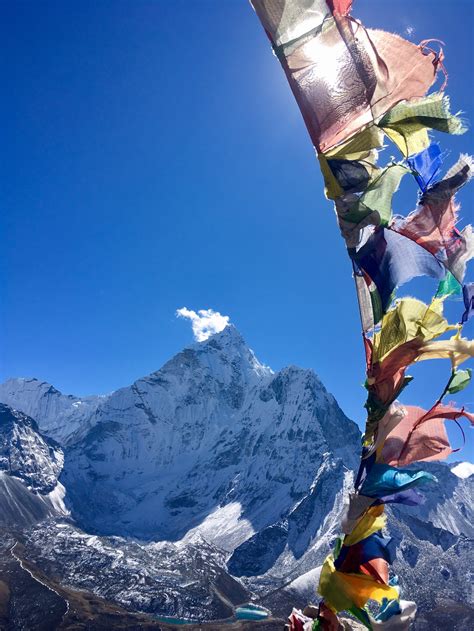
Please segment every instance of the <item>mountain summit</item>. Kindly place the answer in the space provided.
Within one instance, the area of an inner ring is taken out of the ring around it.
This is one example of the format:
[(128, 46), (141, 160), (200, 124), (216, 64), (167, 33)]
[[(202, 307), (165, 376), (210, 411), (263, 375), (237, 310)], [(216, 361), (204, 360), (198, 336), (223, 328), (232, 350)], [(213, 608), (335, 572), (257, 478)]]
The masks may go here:
[[(107, 396), (82, 398), (63, 395), (50, 385), (36, 380), (10, 380), (0, 387), (0, 400), (27, 411), (38, 423), (40, 430), (63, 445), (66, 459), (62, 479), (66, 487), (73, 516), (86, 528), (107, 534), (130, 535), (147, 539), (179, 539), (193, 529), (203, 527), (207, 536), (231, 549), (254, 533), (286, 518), (315, 481), (322, 465), (331, 469), (339, 462), (338, 479), (330, 496), (333, 500), (343, 478), (342, 462), (349, 469), (355, 466), (360, 434), (355, 424), (345, 416), (313, 371), (290, 367), (276, 373), (259, 362), (234, 325), (228, 325), (223, 331), (184, 349), (154, 373)], [(217, 514), (226, 516), (225, 536), (217, 529), (208, 527), (209, 520), (216, 524)], [(305, 541), (316, 535), (305, 528)]]

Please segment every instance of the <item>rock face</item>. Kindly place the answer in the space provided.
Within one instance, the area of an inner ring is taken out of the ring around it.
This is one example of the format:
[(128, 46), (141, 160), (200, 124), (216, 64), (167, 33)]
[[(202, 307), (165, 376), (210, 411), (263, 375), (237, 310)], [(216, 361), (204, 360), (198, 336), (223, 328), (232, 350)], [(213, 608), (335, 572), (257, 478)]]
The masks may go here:
[(0, 404), (0, 527), (12, 526), (19, 527), (29, 526), (48, 517), (68, 514), (63, 503), (64, 489), (58, 480), (63, 467), (64, 458), (62, 450), (55, 441), (42, 436), (35, 421), (21, 412), (12, 409), (4, 404)]
[[(356, 425), (345, 416), (313, 371), (290, 367), (276, 373), (259, 362), (233, 325), (223, 331), (183, 350), (158, 371), (107, 396), (80, 398), (62, 394), (45, 382), (32, 379), (12, 379), (0, 386), (0, 400), (25, 414), (3, 407), (6, 421), (0, 420), (0, 483), (15, 489), (17, 509), (33, 498), (59, 496), (64, 485), (72, 519), (64, 523), (64, 506), (60, 501), (45, 512), (21, 523), (24, 528), (44, 518), (49, 518), (26, 532), (26, 554), (45, 572), (61, 578), (70, 586), (89, 590), (128, 609), (187, 618), (217, 618), (229, 615), (234, 605), (254, 597), (283, 617), (291, 607), (314, 599), (319, 567), (338, 534), (341, 512), (358, 463), (361, 435)], [(471, 597), (465, 576), (472, 566), (468, 543), (473, 536), (472, 477), (467, 466), (452, 470), (442, 463), (426, 465), (439, 478), (439, 484), (426, 489), (427, 502), (416, 509), (391, 508), (390, 529), (399, 544), (395, 569), (400, 572), (406, 598), (417, 600), (421, 610), (418, 623), (436, 629), (429, 616), (446, 604), (463, 619), (469, 615)], [(0, 508), (12, 501), (0, 493)], [(142, 540), (139, 546), (127, 537)]]
[(64, 462), (63, 452), (56, 442), (40, 435), (38, 427), (35, 421), (21, 412), (13, 410), (4, 404), (0, 404), (0, 470), (20, 479), (32, 490), (45, 494), (51, 491), (56, 487)]

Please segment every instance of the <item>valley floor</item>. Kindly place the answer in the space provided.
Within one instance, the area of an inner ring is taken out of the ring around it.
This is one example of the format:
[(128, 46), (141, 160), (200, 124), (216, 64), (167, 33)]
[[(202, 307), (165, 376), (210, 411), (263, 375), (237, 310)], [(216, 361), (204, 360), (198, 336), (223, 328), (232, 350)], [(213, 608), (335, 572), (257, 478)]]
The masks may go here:
[[(119, 630), (136, 631), (149, 629), (167, 631), (184, 627), (156, 621), (150, 616), (130, 612), (89, 592), (74, 590), (60, 584), (51, 577), (47, 576), (37, 567), (22, 557), (23, 547), (14, 534), (7, 532), (0, 532), (0, 631), (17, 631), (22, 628), (31, 631), (99, 631)], [(240, 621), (218, 621), (211, 623), (185, 625), (186, 631), (221, 631), (225, 625), (225, 631), (247, 631), (251, 629), (266, 631), (282, 631), (284, 620), (271, 619), (260, 622)]]

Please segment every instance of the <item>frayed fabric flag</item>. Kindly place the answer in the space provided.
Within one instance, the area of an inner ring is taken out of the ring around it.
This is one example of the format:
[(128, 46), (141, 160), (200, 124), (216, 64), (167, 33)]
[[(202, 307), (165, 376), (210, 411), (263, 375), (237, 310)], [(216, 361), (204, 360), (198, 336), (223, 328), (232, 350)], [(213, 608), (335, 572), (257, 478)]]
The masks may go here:
[(369, 394), (366, 406), (369, 412), (368, 425), (366, 429), (366, 438), (370, 440), (376, 427), (372, 421), (374, 404), (378, 401), (377, 422), (386, 412), (388, 407), (397, 397), (407, 382), (405, 373), (408, 366), (420, 359), (422, 354), (430, 353), (429, 342), (450, 330), (458, 330), (457, 326), (449, 324), (442, 314), (443, 301), (435, 300), (429, 305), (413, 298), (406, 298), (398, 301), (393, 308), (383, 317), (381, 327), (371, 340), (365, 339), (367, 362), (367, 387)]
[(383, 496), (374, 502), (376, 506), (378, 502), (379, 503), (384, 504), (400, 504), (408, 506), (417, 506), (425, 503), (425, 496), (412, 487), (403, 491), (398, 492)]
[(445, 459), (454, 451), (450, 444), (445, 425), (446, 420), (456, 420), (464, 416), (474, 425), (474, 416), (464, 410), (440, 403), (428, 411), (416, 406), (405, 406), (406, 414), (401, 421), (391, 432), (385, 442), (379, 459), (388, 465), (403, 466), (422, 461), (429, 461)]
[(436, 482), (436, 477), (428, 472), (422, 471), (413, 471), (400, 469), (384, 464), (377, 463), (371, 469), (361, 489), (361, 494), (371, 497), (380, 498), (384, 496), (403, 491), (413, 487), (425, 484), (429, 482)]
[(326, 160), (332, 173), (340, 186), (341, 192), (350, 193), (355, 193), (365, 191), (371, 179), (371, 174), (368, 168), (361, 161), (353, 160), (330, 159)]
[(378, 150), (382, 148), (384, 144), (384, 133), (374, 124), (370, 124), (356, 134), (350, 137), (346, 140), (338, 144), (333, 148), (326, 151), (324, 154), (327, 159), (340, 159), (356, 161), (367, 161), (374, 165), (378, 154)]
[(448, 297), (461, 294), (461, 285), (453, 275), (452, 273), (448, 271), (445, 278), (440, 281), (437, 291), (434, 298), (441, 298), (443, 299)]
[(294, 2), (290, 0), (253, 0), (253, 5), (270, 39), (284, 69), (314, 145), (321, 152), (325, 152), (342, 142), (387, 112), (400, 100), (423, 96), (434, 81), (441, 60), (439, 56), (413, 44), (396, 35), (382, 31), (364, 28), (361, 24), (345, 16), (351, 4), (339, 2), (333, 4), (334, 14), (325, 2), (314, 0), (308, 3)]
[(385, 598), (390, 599), (394, 599), (398, 597), (398, 591), (393, 587), (379, 582), (371, 576), (363, 574), (349, 573), (340, 572), (336, 570), (332, 556), (333, 555), (329, 555), (324, 562), (321, 573), (318, 592), (330, 603), (336, 612), (350, 609), (353, 605), (363, 608), (369, 599), (380, 602)]
[(468, 156), (461, 156), (457, 163), (449, 170), (445, 177), (428, 188), (421, 198), (419, 208), (405, 218), (395, 217), (390, 227), (396, 232), (409, 238), (437, 257), (449, 269), (460, 283), (463, 279), (466, 261), (473, 255), (472, 234), (469, 225), (461, 233), (454, 228), (458, 219), (459, 208), (454, 199), (455, 194), (473, 175), (472, 159)]
[(373, 449), (378, 452), (383, 446), (388, 435), (394, 430), (407, 414), (405, 407), (395, 401), (389, 407), (378, 424), (375, 437), (373, 444)]
[(385, 340), (388, 344), (395, 344), (384, 357), (382, 361), (369, 362), (367, 373), (367, 386), (369, 394), (366, 406), (370, 410), (374, 405), (374, 401), (378, 402), (382, 413), (376, 420), (375, 426), (366, 429), (366, 438), (371, 438), (380, 420), (386, 412), (389, 406), (400, 393), (406, 383), (406, 369), (412, 364), (422, 361), (436, 359), (449, 359), (454, 370), (467, 359), (474, 357), (474, 342), (463, 338), (456, 334), (452, 339), (437, 341), (432, 338), (456, 327), (446, 323), (446, 328), (436, 331), (436, 328), (420, 328), (417, 335), (406, 342), (402, 342), (403, 338), (408, 336), (406, 331), (401, 331), (394, 326), (393, 330), (394, 334), (392, 339)]
[(381, 558), (391, 564), (395, 557), (395, 543), (393, 539), (389, 537), (385, 537), (378, 533), (374, 533), (365, 539), (351, 546), (347, 546), (343, 545), (335, 561), (335, 565), (336, 569), (346, 572), (353, 572), (358, 571), (357, 568), (365, 563), (374, 559)]
[(440, 170), (442, 165), (441, 150), (438, 144), (430, 144), (428, 147), (412, 156), (407, 158), (407, 163), (413, 173), (416, 180), (420, 188), (424, 192), (431, 185), (433, 184)]
[(371, 360), (372, 364), (383, 360), (396, 349), (402, 345), (413, 340), (418, 340), (422, 343), (430, 341), (449, 331), (458, 329), (457, 325), (450, 325), (443, 315), (443, 302), (439, 300), (434, 300), (428, 305), (415, 298), (403, 298), (396, 302), (395, 306), (383, 317), (380, 331), (374, 335)]
[[(398, 190), (402, 177), (410, 171), (406, 166), (399, 164), (393, 164), (381, 169), (373, 170), (372, 179), (361, 196), (352, 198), (352, 203), (349, 198), (345, 198), (348, 203), (345, 212), (338, 213), (340, 218), (347, 222), (358, 224), (370, 215), (378, 218), (372, 220), (370, 224), (386, 226), (388, 225), (392, 216), (392, 200), (394, 193)], [(329, 164), (334, 161), (328, 161)]]
[(447, 340), (431, 341), (421, 344), (418, 350), (417, 355), (413, 361), (414, 362), (437, 359), (450, 359), (454, 370), (465, 361), (474, 357), (474, 341), (465, 339), (457, 335)]
[(359, 304), (359, 308), (362, 327), (364, 333), (372, 330), (381, 319), (383, 315), (382, 303), (376, 286), (372, 279), (354, 264), (353, 265), (354, 277)]
[(354, 529), (356, 525), (370, 506), (374, 505), (374, 498), (370, 498), (357, 493), (351, 493), (349, 496), (349, 501), (345, 508), (341, 523), (341, 529), (344, 534), (350, 534)]
[(354, 263), (360, 268), (372, 279), (376, 286), (382, 303), (382, 308), (385, 312), (391, 303), (393, 290), (399, 286), (418, 276), (428, 276), (440, 280), (446, 276), (446, 268), (429, 252), (411, 240), (384, 228), (377, 228), (360, 250), (349, 252)]
[(393, 616), (401, 613), (402, 609), (399, 601), (397, 600), (387, 600), (382, 603), (380, 610), (375, 619), (380, 622), (386, 621)]
[(344, 539), (344, 545), (349, 546), (353, 545), (366, 538), (372, 534), (384, 528), (386, 524), (386, 518), (383, 506), (373, 506), (368, 508), (352, 530)]
[(322, 25), (324, 21), (331, 13), (329, 6), (325, 0), (311, 0), (303, 3), (297, 0), (252, 0), (252, 4), (259, 17), (266, 32), (274, 46), (284, 46), (298, 40), (302, 37), (314, 34)]
[(451, 377), (446, 389), (446, 394), (455, 394), (463, 390), (470, 384), (472, 375), (472, 369), (467, 369), (463, 370), (455, 369), (452, 373)]
[(463, 134), (467, 129), (459, 115), (450, 114), (450, 106), (449, 97), (441, 92), (437, 92), (426, 97), (400, 102), (382, 117), (378, 124), (406, 157), (418, 154), (428, 148), (430, 141), (428, 134), (428, 128), (452, 134)]
[(452, 239), (446, 244), (446, 266), (461, 284), (465, 276), (467, 262), (474, 258), (474, 234), (471, 225), (467, 225), (461, 232), (454, 228)]
[[(406, 371), (410, 365), (421, 361), (436, 359), (449, 359), (454, 369), (467, 360), (474, 357), (474, 342), (460, 337), (457, 335), (448, 340), (434, 341), (425, 341), (419, 336), (397, 345), (390, 351), (384, 359), (370, 364), (368, 368), (367, 386), (369, 394), (366, 406), (369, 411), (368, 427), (366, 429), (366, 438), (371, 439), (380, 420), (386, 412), (389, 406), (398, 396), (407, 382)], [(370, 423), (372, 414), (375, 414), (375, 400), (381, 413), (376, 419), (376, 423)], [(453, 327), (449, 326), (447, 330)]]
[(374, 558), (360, 565), (358, 571), (354, 572), (354, 574), (361, 573), (371, 577), (377, 582), (384, 585), (388, 585), (389, 579), (389, 564), (385, 559), (381, 558)]

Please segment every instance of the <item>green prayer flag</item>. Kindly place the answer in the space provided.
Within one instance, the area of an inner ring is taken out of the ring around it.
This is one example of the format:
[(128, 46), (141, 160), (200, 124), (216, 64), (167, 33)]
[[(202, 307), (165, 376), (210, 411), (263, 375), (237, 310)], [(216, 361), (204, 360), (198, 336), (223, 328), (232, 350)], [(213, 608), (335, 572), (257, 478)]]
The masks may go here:
[(471, 379), (472, 371), (471, 369), (465, 369), (453, 371), (447, 390), (447, 393), (454, 394), (461, 391), (466, 388), (469, 384)]
[(440, 281), (435, 297), (436, 298), (444, 298), (448, 297), (452, 295), (460, 295), (462, 292), (461, 285), (457, 279), (453, 275), (450, 271), (447, 271), (445, 278)]
[(462, 134), (467, 130), (466, 126), (458, 114), (454, 115), (450, 113), (450, 102), (449, 97), (441, 92), (438, 92), (425, 97), (400, 102), (387, 112), (379, 122), (380, 127), (398, 127), (402, 128), (407, 125), (417, 125), (418, 128), (427, 127), (448, 133), (455, 134)]
[(398, 189), (402, 178), (405, 174), (409, 173), (409, 169), (405, 166), (400, 164), (392, 164), (379, 170), (379, 174), (372, 181), (360, 198), (351, 208), (349, 212), (341, 216), (344, 220), (357, 224), (374, 211), (378, 212), (380, 219), (380, 225), (387, 227), (392, 216), (392, 199), (394, 194)]
[(333, 553), (334, 559), (338, 559), (336, 558), (338, 557), (342, 546), (343, 539), (340, 535), (336, 540)]
[(462, 134), (468, 129), (458, 114), (451, 114), (449, 97), (439, 92), (422, 98), (400, 102), (387, 112), (378, 123), (385, 132), (398, 146), (405, 155), (412, 155), (421, 151), (429, 145), (428, 129), (431, 129), (452, 134)]
[(359, 608), (354, 605), (347, 611), (354, 616), (358, 620), (368, 629), (372, 631), (373, 628), (368, 613), (365, 608)]

